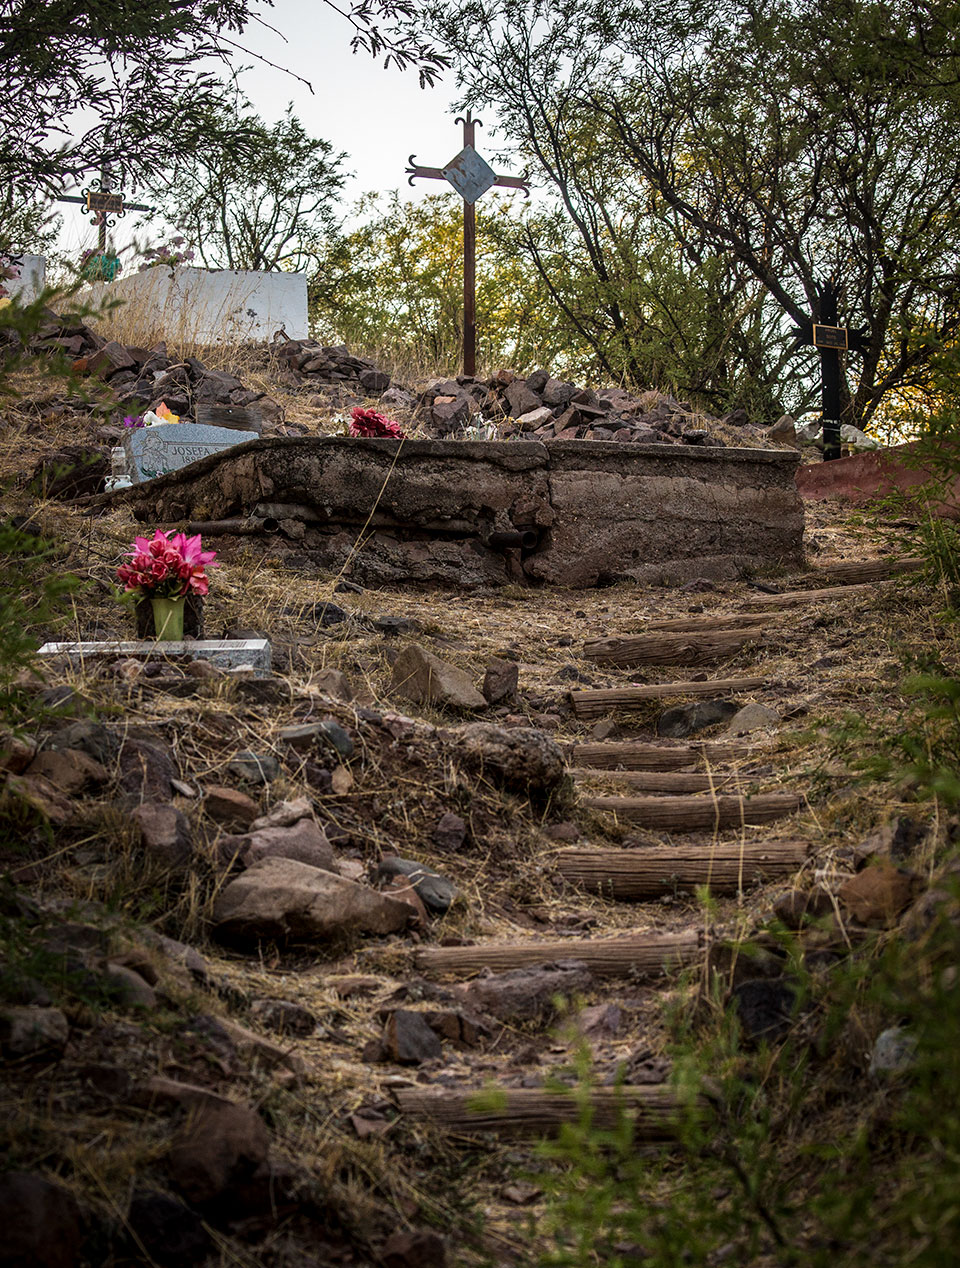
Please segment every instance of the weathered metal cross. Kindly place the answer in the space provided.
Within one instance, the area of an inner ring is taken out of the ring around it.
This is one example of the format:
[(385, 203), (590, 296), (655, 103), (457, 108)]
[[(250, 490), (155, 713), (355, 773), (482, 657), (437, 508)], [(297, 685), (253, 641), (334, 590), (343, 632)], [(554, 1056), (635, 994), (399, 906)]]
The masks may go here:
[(98, 249), (101, 254), (105, 251), (107, 228), (115, 226), (116, 220), (110, 217), (123, 216), (128, 210), (141, 211), (155, 211), (155, 208), (140, 204), (126, 203), (124, 193), (114, 190), (112, 174), (103, 167), (98, 188), (94, 187), (82, 190), (82, 196), (60, 195), (56, 201), (80, 204), (84, 206), (86, 211), (92, 213), (90, 224), (98, 225)]
[(497, 186), (519, 189), (529, 196), (528, 182), (523, 177), (496, 175), (475, 149), (475, 128), (482, 121), (473, 118), (469, 109), (464, 117), (458, 117), (455, 121), (463, 126), (464, 149), (443, 168), (426, 167), (415, 164), (415, 155), (410, 155), (407, 170), (411, 187), (415, 178), (447, 180), (461, 196), (464, 203), (463, 236), (464, 277), (463, 367), (465, 375), (473, 376), (476, 372), (476, 232), (475, 201), (492, 187)]
[(820, 353), (822, 393), (822, 431), (825, 461), (834, 460), (842, 457), (841, 438), (841, 353), (847, 351), (863, 353), (868, 331), (864, 330), (837, 326), (840, 285), (832, 276), (818, 287), (818, 313), (812, 319), (793, 329), (797, 342), (796, 346), (815, 346)]

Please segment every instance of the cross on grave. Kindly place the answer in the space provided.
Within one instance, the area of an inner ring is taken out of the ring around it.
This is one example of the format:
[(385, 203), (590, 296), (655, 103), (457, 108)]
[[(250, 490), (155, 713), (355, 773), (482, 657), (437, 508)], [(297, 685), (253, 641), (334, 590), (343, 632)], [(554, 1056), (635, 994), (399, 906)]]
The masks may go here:
[(792, 329), (797, 341), (796, 346), (814, 346), (820, 352), (822, 392), (822, 423), (825, 461), (839, 459), (841, 455), (840, 417), (841, 353), (846, 351), (863, 353), (868, 332), (862, 328), (854, 329), (837, 325), (840, 284), (831, 276), (819, 287), (817, 316)]
[(475, 127), (482, 121), (473, 118), (469, 109), (464, 117), (458, 117), (455, 121), (463, 126), (464, 149), (443, 168), (426, 167), (415, 164), (415, 155), (411, 154), (407, 171), (411, 187), (415, 178), (426, 178), (448, 181), (464, 201), (464, 289), (463, 362), (464, 375), (474, 376), (476, 372), (476, 233), (475, 202), (493, 186), (520, 189), (529, 197), (528, 183), (525, 178), (495, 174), (475, 148)]
[(107, 242), (107, 228), (115, 226), (117, 216), (122, 217), (128, 210), (139, 211), (155, 211), (155, 208), (141, 204), (127, 203), (123, 191), (114, 191), (112, 174), (104, 167), (101, 171), (99, 184), (82, 190), (82, 196), (59, 195), (56, 201), (83, 205), (87, 213), (92, 213), (90, 223), (98, 226), (98, 249), (101, 254), (105, 251)]

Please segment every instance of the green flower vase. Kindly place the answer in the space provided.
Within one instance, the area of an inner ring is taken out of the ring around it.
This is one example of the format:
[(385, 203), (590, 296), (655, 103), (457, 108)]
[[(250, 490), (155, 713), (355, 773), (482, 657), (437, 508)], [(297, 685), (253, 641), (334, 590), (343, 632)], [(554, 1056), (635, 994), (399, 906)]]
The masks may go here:
[(183, 641), (185, 596), (177, 597), (151, 597), (154, 623), (156, 641)]

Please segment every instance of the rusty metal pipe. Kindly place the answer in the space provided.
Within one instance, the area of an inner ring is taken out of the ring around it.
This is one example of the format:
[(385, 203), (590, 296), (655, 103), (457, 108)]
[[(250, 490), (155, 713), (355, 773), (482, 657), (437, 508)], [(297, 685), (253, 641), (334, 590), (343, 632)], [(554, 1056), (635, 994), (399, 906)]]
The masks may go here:
[(538, 534), (532, 529), (525, 530), (507, 530), (491, 532), (485, 539), (485, 544), (492, 549), (499, 550), (518, 548), (528, 550), (534, 549), (538, 543)]
[(279, 521), (268, 517), (258, 520), (236, 518), (217, 521), (200, 521), (188, 523), (185, 530), (188, 534), (227, 535), (248, 535), (271, 534), (279, 531)]

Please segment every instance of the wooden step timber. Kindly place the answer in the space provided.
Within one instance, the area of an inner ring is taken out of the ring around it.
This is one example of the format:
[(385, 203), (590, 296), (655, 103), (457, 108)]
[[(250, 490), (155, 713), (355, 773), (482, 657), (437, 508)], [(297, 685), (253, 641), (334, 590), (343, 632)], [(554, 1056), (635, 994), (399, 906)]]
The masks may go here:
[[(493, 1091), (499, 1104), (491, 1108), (491, 1089), (460, 1090), (412, 1087), (395, 1089), (394, 1098), (403, 1115), (428, 1120), (452, 1132), (467, 1134), (491, 1132), (507, 1136), (551, 1133), (565, 1124), (578, 1122), (582, 1112), (574, 1095), (540, 1088), (504, 1088)], [(603, 1128), (614, 1128), (624, 1112), (633, 1120), (635, 1140), (669, 1140), (674, 1134), (680, 1101), (676, 1089), (665, 1085), (592, 1089), (590, 1097), (594, 1125)]]
[(838, 585), (825, 589), (790, 591), (782, 593), (752, 596), (744, 600), (752, 609), (763, 609), (795, 607), (810, 603), (833, 601), (840, 599), (864, 597), (868, 594), (878, 594), (896, 584), (895, 580), (861, 584)]
[(715, 631), (748, 630), (758, 630), (778, 620), (780, 614), (776, 612), (746, 613), (736, 612), (724, 615), (695, 615), (645, 622), (636, 634), (663, 633), (671, 632), (678, 633), (711, 633)]
[(746, 825), (763, 824), (795, 812), (803, 806), (805, 800), (796, 793), (759, 793), (748, 797), (722, 794), (717, 796), (581, 797), (579, 805), (584, 808), (614, 814), (621, 820), (649, 828), (681, 831), (691, 829), (715, 829)]
[(695, 666), (713, 663), (736, 654), (745, 646), (755, 644), (763, 638), (763, 629), (757, 625), (745, 628), (706, 632), (659, 632), (593, 640), (584, 644), (583, 654), (586, 659), (605, 665), (628, 666), (646, 664), (674, 664)]
[(568, 697), (577, 716), (583, 718), (599, 717), (616, 710), (627, 711), (643, 707), (647, 701), (692, 696), (715, 698), (730, 694), (763, 688), (766, 684), (765, 678), (745, 678), (705, 681), (685, 681), (618, 688), (578, 690), (568, 692)]
[(845, 584), (869, 583), (920, 571), (926, 566), (923, 561), (918, 559), (904, 558), (902, 559), (879, 559), (859, 561), (844, 561), (833, 564), (815, 567), (809, 575), (813, 580), (828, 583)]
[(502, 971), (560, 961), (578, 961), (584, 963), (593, 975), (605, 978), (633, 977), (646, 979), (659, 977), (698, 959), (701, 952), (701, 939), (697, 931), (669, 934), (644, 933), (619, 938), (528, 940), (518, 942), (451, 947), (425, 947), (415, 952), (415, 965), (423, 972), (467, 976), (486, 969)]
[(745, 782), (750, 782), (751, 777), (732, 772), (723, 773), (595, 770), (575, 768), (570, 771), (577, 783), (604, 783), (653, 794), (668, 795), (672, 794), (707, 793), (734, 789)]
[(633, 849), (571, 847), (557, 853), (557, 866), (565, 881), (615, 900), (638, 901), (653, 899), (675, 892), (688, 892), (706, 884), (714, 895), (735, 894), (756, 883), (789, 878), (801, 868), (807, 859), (809, 847), (803, 842), (794, 840), (763, 843), (658, 847)]
[(739, 742), (706, 742), (689, 745), (673, 745), (629, 741), (574, 744), (567, 747), (566, 756), (570, 765), (583, 768), (666, 771), (676, 770), (703, 762), (710, 764), (740, 759), (756, 751), (756, 746)]

